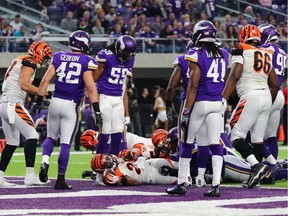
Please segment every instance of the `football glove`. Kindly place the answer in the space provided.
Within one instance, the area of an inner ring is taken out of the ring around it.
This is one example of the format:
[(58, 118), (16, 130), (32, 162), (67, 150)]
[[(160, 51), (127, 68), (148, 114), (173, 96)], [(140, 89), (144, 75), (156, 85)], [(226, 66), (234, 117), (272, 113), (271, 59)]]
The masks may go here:
[(130, 117), (131, 116), (125, 116), (124, 124), (127, 126), (129, 126), (131, 124)]
[(184, 108), (181, 118), (180, 123), (181, 123), (181, 127), (184, 132), (187, 131), (188, 127), (188, 123), (189, 119), (190, 109)]
[(94, 112), (92, 112), (92, 116), (94, 120), (95, 124), (98, 128), (99, 132), (102, 128), (103, 120), (101, 114), (99, 106), (99, 103), (98, 102), (94, 102), (92, 105), (93, 109)]
[(43, 96), (37, 95), (37, 99), (35, 104), (31, 107), (30, 111), (30, 115), (33, 116), (35, 116), (36, 112), (38, 111), (39, 114), (42, 108), (41, 105), (42, 104)]
[(48, 91), (48, 95), (45, 95), (46, 99), (51, 99), (53, 95), (53, 92), (52, 91)]

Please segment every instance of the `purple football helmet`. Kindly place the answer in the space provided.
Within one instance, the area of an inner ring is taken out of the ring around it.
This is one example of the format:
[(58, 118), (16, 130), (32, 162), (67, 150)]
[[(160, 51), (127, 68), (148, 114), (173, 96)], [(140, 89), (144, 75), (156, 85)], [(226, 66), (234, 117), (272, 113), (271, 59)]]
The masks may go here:
[(178, 134), (178, 128), (176, 127), (172, 128), (171, 128), (168, 133), (167, 140), (168, 140), (168, 144), (170, 151), (172, 154), (178, 152), (179, 147), (178, 146), (178, 139), (179, 141)]
[(136, 42), (133, 37), (132, 37), (128, 35), (124, 35), (124, 36), (119, 37), (115, 43), (115, 52), (118, 58), (122, 63), (131, 60), (136, 54), (137, 45)]
[(261, 35), (261, 41), (260, 43), (261, 45), (269, 42), (273, 40), (276, 40), (277, 41), (280, 35), (277, 31), (277, 30), (273, 25), (267, 24), (261, 24), (261, 25), (257, 27), (259, 28)]
[(212, 42), (214, 43), (216, 39), (216, 29), (213, 23), (209, 21), (205, 20), (201, 21), (200, 21), (194, 26), (193, 31), (192, 40), (195, 46), (197, 46), (199, 42)]
[(69, 41), (68, 45), (71, 49), (75, 51), (79, 51), (83, 53), (88, 54), (91, 46), (91, 39), (88, 33), (84, 31), (80, 30), (76, 30), (78, 31), (74, 31), (69, 37)]

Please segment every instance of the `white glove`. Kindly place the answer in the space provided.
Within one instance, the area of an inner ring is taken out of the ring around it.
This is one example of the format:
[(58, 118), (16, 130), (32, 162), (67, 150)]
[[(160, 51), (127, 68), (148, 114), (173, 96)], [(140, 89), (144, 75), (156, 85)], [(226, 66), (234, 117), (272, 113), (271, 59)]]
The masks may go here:
[(131, 124), (130, 117), (131, 116), (125, 116), (124, 124), (127, 126)]

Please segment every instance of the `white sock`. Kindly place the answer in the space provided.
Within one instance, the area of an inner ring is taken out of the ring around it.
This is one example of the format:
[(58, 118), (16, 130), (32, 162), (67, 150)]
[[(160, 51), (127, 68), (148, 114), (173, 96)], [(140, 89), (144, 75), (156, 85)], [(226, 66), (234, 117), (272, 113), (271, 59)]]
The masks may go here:
[(26, 167), (26, 176), (27, 176), (31, 175), (35, 173), (34, 171), (34, 167)]
[(274, 155), (269, 155), (266, 159), (269, 163), (273, 165), (277, 163), (276, 159), (272, 156)]
[(4, 173), (1, 169), (0, 172), (0, 178), (4, 178)]
[(205, 178), (204, 177), (205, 174), (206, 168), (198, 168), (198, 173), (197, 177)]
[(218, 155), (213, 155), (212, 158), (212, 163), (213, 175), (212, 186), (215, 186), (220, 184), (222, 168), (223, 164), (223, 157)]
[(187, 176), (187, 172), (189, 171), (187, 171), (189, 167), (191, 158), (184, 158), (180, 157), (179, 159), (179, 163), (178, 178), (178, 184), (180, 184), (184, 182), (187, 182), (188, 181)]
[(259, 163), (255, 156), (252, 154), (250, 155), (246, 158), (246, 159), (248, 163), (252, 166), (254, 166), (254, 165)]
[(49, 163), (49, 158), (51, 158), (47, 155), (43, 155), (42, 158), (42, 163), (50, 164)]

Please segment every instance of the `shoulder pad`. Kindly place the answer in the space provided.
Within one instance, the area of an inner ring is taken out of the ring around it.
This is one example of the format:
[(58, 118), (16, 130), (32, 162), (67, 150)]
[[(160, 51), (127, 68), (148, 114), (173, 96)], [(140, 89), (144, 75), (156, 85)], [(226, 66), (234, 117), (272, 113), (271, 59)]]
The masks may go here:
[(243, 46), (242, 48), (241, 44), (237, 44), (233, 46), (231, 50), (231, 55), (242, 55), (243, 53)]
[(33, 68), (35, 70), (37, 68), (32, 58), (28, 57), (27, 58), (23, 58), (22, 63), (23, 66), (25, 66)]

